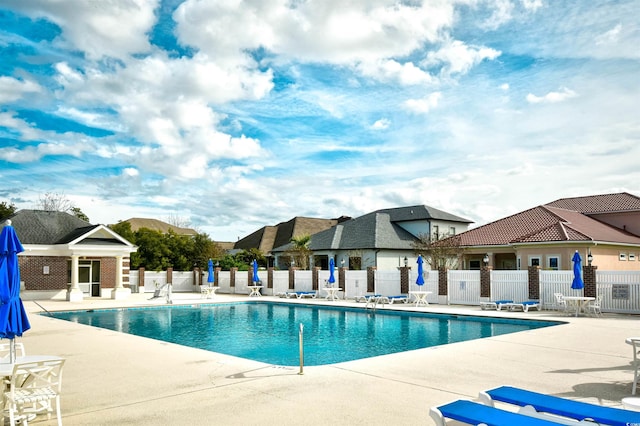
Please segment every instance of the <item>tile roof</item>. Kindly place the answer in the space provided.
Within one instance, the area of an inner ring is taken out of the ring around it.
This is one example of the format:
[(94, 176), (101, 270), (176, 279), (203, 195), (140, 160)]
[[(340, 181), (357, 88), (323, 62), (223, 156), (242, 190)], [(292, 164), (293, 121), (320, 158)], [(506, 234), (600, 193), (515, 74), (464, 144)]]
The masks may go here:
[[(508, 245), (512, 244), (572, 241), (594, 241), (636, 245), (640, 245), (640, 236), (635, 235), (597, 220), (578, 210), (558, 207), (560, 205), (570, 205), (588, 212), (595, 212), (607, 205), (611, 212), (616, 212), (634, 206), (633, 199), (640, 200), (636, 197), (625, 194), (617, 194), (621, 197), (606, 196), (584, 197), (577, 199), (562, 199), (549, 204), (532, 208), (465, 232), (458, 235), (463, 246)], [(585, 203), (589, 200), (595, 200), (594, 206), (590, 207)]]
[(62, 212), (37, 210), (19, 210), (10, 217), (12, 224), (22, 244), (34, 244), (45, 245), (62, 244), (67, 243), (85, 234), (100, 225), (93, 225), (70, 214)]
[(568, 198), (562, 198), (547, 204), (547, 206), (556, 207), (577, 211), (586, 214), (609, 212), (640, 211), (640, 197), (624, 192), (620, 193), (598, 195)]

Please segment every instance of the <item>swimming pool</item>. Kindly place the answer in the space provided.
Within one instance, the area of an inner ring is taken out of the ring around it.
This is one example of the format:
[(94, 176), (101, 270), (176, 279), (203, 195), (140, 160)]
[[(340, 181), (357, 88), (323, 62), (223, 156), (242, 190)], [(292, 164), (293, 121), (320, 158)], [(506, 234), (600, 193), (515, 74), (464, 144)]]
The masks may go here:
[(232, 303), (81, 311), (52, 312), (55, 318), (226, 354), (277, 365), (299, 365), (299, 324), (304, 324), (304, 365), (324, 365), (457, 342), (511, 333), (560, 324), (560, 322), (519, 320), (378, 310), (374, 313), (358, 308), (347, 308), (267, 302), (240, 302)]

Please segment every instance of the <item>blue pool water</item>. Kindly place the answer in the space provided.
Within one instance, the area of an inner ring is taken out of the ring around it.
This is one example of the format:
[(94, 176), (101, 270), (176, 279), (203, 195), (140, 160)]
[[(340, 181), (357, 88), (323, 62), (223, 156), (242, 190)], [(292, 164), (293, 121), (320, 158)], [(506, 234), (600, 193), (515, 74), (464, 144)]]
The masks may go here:
[(300, 324), (304, 325), (304, 365), (323, 365), (469, 340), (511, 333), (559, 324), (555, 322), (499, 319), (494, 318), (401, 312), (378, 311), (374, 313), (356, 309), (258, 302), (238, 303), (83, 311), (53, 312), (54, 317), (83, 324), (94, 326), (278, 365), (299, 365), (299, 336)]

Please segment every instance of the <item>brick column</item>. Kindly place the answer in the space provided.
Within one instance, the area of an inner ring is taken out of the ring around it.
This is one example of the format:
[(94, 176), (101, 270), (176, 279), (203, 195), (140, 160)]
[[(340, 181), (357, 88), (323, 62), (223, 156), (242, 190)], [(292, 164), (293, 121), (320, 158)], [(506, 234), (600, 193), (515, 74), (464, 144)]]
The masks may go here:
[(536, 300), (540, 300), (540, 294), (539, 287), (540, 289), (539, 276), (539, 272), (540, 266), (528, 266), (528, 279), (529, 299)]
[(338, 270), (338, 287), (343, 288), (346, 292), (346, 271), (349, 269), (345, 267), (340, 267)]
[(448, 272), (446, 267), (439, 267), (438, 270), (438, 295), (441, 296), (447, 296), (448, 294)]
[(367, 292), (371, 292), (371, 293), (375, 292), (375, 272), (377, 268), (375, 267), (367, 267)]
[(253, 271), (251, 266), (247, 272), (247, 279), (248, 285), (252, 285), (253, 283)]
[(480, 271), (480, 297), (491, 298), (491, 269), (493, 268), (487, 266), (483, 266)]
[(295, 290), (295, 272), (296, 268), (290, 266), (289, 271), (289, 289), (291, 290)]
[(320, 267), (313, 267), (312, 270), (312, 290), (316, 290), (316, 292), (319, 288), (319, 273)]
[(219, 267), (214, 267), (214, 285), (220, 286), (219, 277), (219, 272), (220, 274), (221, 268)]
[(138, 291), (144, 293), (145, 276), (145, 268), (143, 267), (139, 267), (138, 284)]
[(596, 274), (597, 266), (587, 266), (583, 266), (584, 297), (597, 297), (596, 278)]
[(235, 283), (236, 273), (238, 270), (238, 268), (237, 267), (234, 267), (230, 268), (230, 286), (231, 288), (235, 288)]
[(172, 279), (173, 269), (172, 267), (168, 267), (166, 271), (166, 283), (172, 284)]
[(400, 272), (400, 290), (401, 294), (408, 294), (409, 290), (409, 272), (411, 268), (409, 267), (401, 267), (399, 268)]
[(198, 286), (199, 284), (198, 280), (199, 272), (199, 268), (194, 266), (193, 271), (192, 269), (193, 275), (193, 280), (194, 286)]
[(268, 267), (267, 272), (267, 288), (273, 288), (273, 278), (274, 268), (272, 267)]

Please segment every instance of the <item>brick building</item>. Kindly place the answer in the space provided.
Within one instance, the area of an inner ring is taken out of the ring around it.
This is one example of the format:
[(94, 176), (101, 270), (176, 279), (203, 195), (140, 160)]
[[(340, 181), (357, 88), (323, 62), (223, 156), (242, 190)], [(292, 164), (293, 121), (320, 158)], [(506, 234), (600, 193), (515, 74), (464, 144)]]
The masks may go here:
[[(28, 294), (34, 292), (52, 295), (66, 291), (67, 300), (76, 301), (88, 296), (99, 297), (109, 291), (114, 299), (126, 297), (130, 292), (128, 286), (130, 253), (135, 252), (137, 248), (104, 225), (93, 225), (72, 215), (62, 212), (35, 210), (19, 210), (8, 218), (23, 246), (25, 251), (19, 254), (19, 261), (23, 291)], [(0, 225), (0, 229), (5, 226), (6, 222)]]

